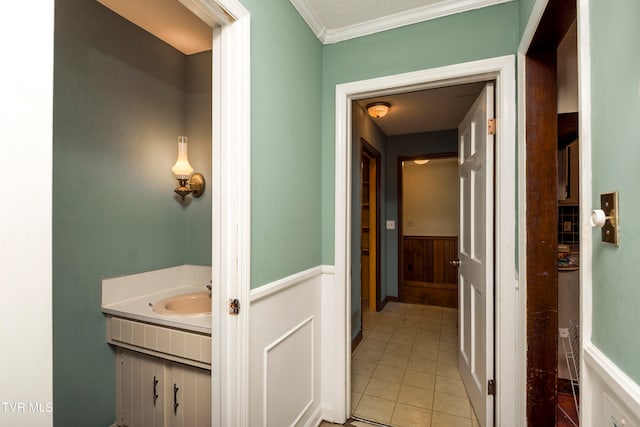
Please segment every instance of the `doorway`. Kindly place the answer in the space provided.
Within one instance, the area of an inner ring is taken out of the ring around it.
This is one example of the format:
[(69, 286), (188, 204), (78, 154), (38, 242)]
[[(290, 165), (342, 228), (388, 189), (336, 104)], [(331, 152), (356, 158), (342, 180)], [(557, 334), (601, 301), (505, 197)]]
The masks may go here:
[(361, 313), (365, 311), (376, 312), (381, 309), (380, 288), (380, 239), (379, 235), (380, 197), (380, 153), (362, 137), (361, 142), (361, 187), (360, 191), (361, 203), (361, 254), (360, 258), (361, 274), (361, 300), (362, 308)]
[[(443, 178), (439, 177), (435, 186), (429, 190), (436, 198), (426, 210), (432, 211), (445, 204), (444, 198), (453, 199), (453, 211), (433, 218), (421, 211), (414, 217), (417, 221), (449, 223), (451, 229), (449, 239), (431, 239), (429, 247), (432, 261), (435, 246), (438, 257), (442, 258), (444, 240), (455, 245), (459, 229), (462, 265), (453, 267), (452, 282), (460, 273), (462, 311), (448, 310), (445, 326), (441, 307), (417, 305), (391, 304), (378, 316), (366, 318), (372, 327), (353, 356), (353, 411), (356, 416), (384, 423), (396, 423), (409, 417), (416, 422), (435, 419), (473, 423), (476, 412), (480, 417), (480, 426), (493, 425), (494, 401), (491, 386), (494, 380), (494, 329), (493, 232), (494, 132), (491, 125), (494, 121), (494, 82), (474, 85), (449, 85), (446, 90), (459, 89), (469, 92), (466, 100), (443, 99), (439, 106), (446, 105), (456, 112), (451, 119), (453, 123), (439, 124), (455, 128), (449, 131), (448, 141), (460, 154), (459, 158), (442, 159), (420, 169), (439, 170), (439, 166), (448, 166), (450, 185), (461, 188), (460, 197), (443, 187)], [(399, 141), (388, 138), (384, 145), (388, 163), (395, 161), (394, 151), (406, 149)], [(442, 93), (443, 88), (422, 91), (425, 104), (416, 112), (420, 121), (424, 120), (431, 93)], [(411, 138), (423, 144), (434, 144), (434, 132), (427, 132)], [(408, 111), (400, 96), (389, 96), (386, 101), (394, 101), (399, 111)], [(415, 162), (398, 162), (407, 169)], [(358, 120), (351, 125), (357, 130), (362, 126)], [(423, 178), (416, 186), (423, 187), (427, 184)], [(439, 260), (437, 278), (443, 272)], [(389, 127), (378, 121), (380, 128), (385, 130)], [(458, 215), (458, 199), (463, 208)], [(463, 395), (449, 394), (454, 389)], [(387, 197), (387, 203), (393, 203), (393, 197)], [(432, 281), (435, 267), (430, 269)], [(398, 115), (396, 120), (408, 119)], [(457, 252), (451, 258), (459, 258)]]
[[(574, 31), (577, 15), (576, 2), (550, 0), (541, 13), (537, 26), (531, 32), (530, 41), (520, 48), (523, 54), (525, 102), (522, 109), (525, 113), (526, 153), (526, 205), (535, 207), (535, 214), (526, 216), (526, 299), (527, 397), (526, 408), (528, 425), (578, 425), (578, 399), (572, 399), (572, 383), (563, 389), (562, 385), (576, 378), (577, 371), (567, 369), (567, 365), (575, 364), (579, 351), (579, 312), (580, 286), (578, 272), (560, 271), (560, 265), (577, 264), (568, 260), (572, 253), (579, 253), (578, 228), (579, 197), (577, 185), (578, 107), (577, 42), (575, 38), (569, 42), (575, 55), (571, 69), (560, 67), (568, 61), (560, 54), (567, 35)], [(563, 343), (571, 338), (577, 348), (568, 354), (564, 351)], [(567, 98), (567, 84), (571, 82), (573, 95)], [(559, 390), (571, 393), (559, 400)], [(566, 108), (568, 98), (574, 98), (572, 107)], [(559, 376), (570, 377), (563, 381), (559, 380)]]
[(403, 157), (399, 159), (398, 174), (398, 219), (399, 233), (398, 252), (399, 266), (398, 291), (401, 302), (453, 308), (458, 308), (458, 273), (454, 262), (458, 257), (458, 244), (459, 188), (457, 172), (457, 153), (446, 153), (441, 155)]
[[(350, 202), (351, 176), (350, 154), (353, 142), (348, 130), (352, 112), (350, 101), (388, 94), (490, 80), (496, 80), (496, 110), (498, 115), (496, 141), (496, 208), (495, 215), (500, 220), (496, 222), (496, 298), (517, 301), (517, 288), (515, 280), (515, 185), (515, 76), (515, 65), (513, 55), (490, 59), (339, 85), (336, 88), (336, 174), (335, 215), (335, 275), (338, 286), (334, 295), (337, 306), (344, 308), (335, 320), (341, 332), (341, 338), (337, 337), (334, 364), (336, 368), (336, 378), (332, 390), (332, 403), (335, 410), (334, 419), (344, 421), (351, 412), (351, 382), (347, 380), (351, 374), (351, 300), (350, 257), (351, 216), (348, 207)], [(517, 332), (518, 306), (514, 304), (502, 304), (496, 308), (496, 366), (500, 367), (496, 372), (496, 381), (501, 384), (496, 395), (496, 424), (516, 425), (520, 423), (519, 405), (513, 405), (513, 396), (524, 396), (518, 371), (518, 355), (514, 349), (519, 348)]]

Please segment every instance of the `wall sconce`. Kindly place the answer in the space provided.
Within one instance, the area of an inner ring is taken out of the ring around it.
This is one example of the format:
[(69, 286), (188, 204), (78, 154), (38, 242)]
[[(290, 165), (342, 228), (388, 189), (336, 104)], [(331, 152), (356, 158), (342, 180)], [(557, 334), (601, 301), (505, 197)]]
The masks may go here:
[(184, 200), (187, 195), (191, 193), (195, 198), (199, 197), (203, 194), (205, 187), (205, 180), (202, 174), (198, 173), (193, 173), (193, 168), (188, 161), (187, 150), (187, 136), (178, 136), (178, 157), (176, 162), (171, 169), (175, 175), (179, 183), (179, 185), (174, 191)]
[(380, 118), (385, 116), (388, 112), (391, 105), (386, 102), (375, 102), (367, 105), (366, 109), (369, 115), (374, 118)]
[(428, 159), (417, 159), (419, 160), (414, 160), (414, 163), (417, 165), (423, 165), (427, 164), (430, 160)]

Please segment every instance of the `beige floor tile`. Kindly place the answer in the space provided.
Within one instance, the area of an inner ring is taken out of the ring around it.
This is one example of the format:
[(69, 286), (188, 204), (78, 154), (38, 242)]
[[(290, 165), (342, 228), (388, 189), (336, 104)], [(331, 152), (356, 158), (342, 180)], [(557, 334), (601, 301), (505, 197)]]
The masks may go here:
[(439, 355), (438, 348), (439, 344), (437, 342), (433, 343), (429, 343), (422, 341), (416, 341), (411, 351), (410, 355), (413, 357), (432, 360), (437, 360)]
[(388, 366), (382, 365), (378, 365), (373, 373), (373, 377), (379, 379), (396, 383), (402, 383), (405, 371), (403, 368), (399, 368)]
[(363, 351), (359, 349), (353, 355), (353, 359), (360, 360), (362, 360), (370, 362), (375, 362), (375, 363), (379, 362), (382, 356), (383, 352), (375, 351)]
[(458, 361), (458, 353), (454, 353), (442, 351), (439, 351), (438, 356), (438, 361), (457, 365)]
[(352, 390), (351, 397), (351, 406), (352, 408), (356, 408), (358, 405), (363, 395), (362, 393), (353, 392)]
[(376, 328), (371, 331), (367, 337), (368, 338), (386, 342), (388, 342), (392, 336), (394, 332), (393, 330), (388, 330), (377, 328)]
[(412, 345), (415, 339), (416, 335), (415, 333), (413, 334), (408, 334), (401, 332), (395, 332), (389, 340), (390, 344), (395, 344)]
[(455, 330), (443, 329), (441, 332), (440, 339), (441, 341), (448, 342), (457, 343), (458, 339), (457, 331)]
[(433, 390), (429, 390), (427, 389), (414, 387), (406, 385), (402, 385), (397, 398), (397, 402), (425, 409), (432, 409), (433, 399), (434, 394)]
[(472, 427), (471, 419), (467, 418), (459, 417), (448, 414), (437, 412), (434, 411), (432, 417), (432, 427)]
[(436, 392), (434, 396), (433, 409), (435, 411), (470, 419), (471, 414), (470, 411), (470, 404), (468, 398), (456, 396), (444, 393)]
[(468, 397), (466, 390), (462, 381), (458, 379), (442, 376), (437, 375), (435, 383), (435, 391), (445, 393), (461, 397)]
[(432, 374), (425, 373), (406, 370), (404, 376), (402, 383), (409, 386), (431, 390), (435, 389), (436, 376)]
[(437, 375), (457, 379), (461, 379), (457, 365), (453, 365), (448, 363), (444, 363), (438, 362), (437, 364), (436, 373)]
[(426, 373), (431, 374), (436, 374), (436, 361), (428, 359), (411, 356), (407, 365), (406, 368), (411, 371)]
[(412, 350), (412, 346), (408, 344), (391, 343), (385, 348), (385, 353), (400, 355), (404, 356), (408, 356), (410, 355)]
[(393, 312), (402, 313), (404, 310), (404, 304), (396, 302), (390, 302), (384, 307), (384, 312)]
[(387, 424), (389, 424), (391, 420), (396, 402), (383, 399), (373, 396), (363, 395), (354, 413), (357, 416), (362, 418)]
[(420, 330), (426, 330), (435, 332), (440, 333), (442, 328), (439, 320), (429, 319), (422, 319), (417, 324), (417, 328)]
[(353, 359), (352, 361), (351, 370), (352, 374), (355, 374), (363, 376), (371, 377), (376, 368), (377, 364), (373, 362), (364, 361), (364, 360)]
[(406, 368), (409, 360), (409, 355), (399, 355), (384, 353), (379, 361), (379, 365), (383, 365), (388, 366), (399, 368)]
[(397, 403), (391, 422), (392, 426), (399, 427), (430, 427), (431, 411), (402, 404), (403, 403)]
[(364, 392), (369, 382), (370, 378), (369, 376), (365, 376), (357, 375), (352, 373), (351, 386), (352, 391), (360, 393)]
[(368, 351), (378, 351), (382, 353), (386, 347), (388, 343), (385, 341), (371, 338), (367, 338), (362, 341), (359, 346), (357, 350)]
[(457, 353), (458, 349), (457, 346), (457, 342), (451, 342), (441, 341), (440, 344), (440, 348), (439, 346), (440, 351), (444, 351), (453, 353)]
[(375, 378), (372, 378), (369, 382), (365, 390), (364, 394), (369, 396), (373, 396), (384, 399), (389, 400), (395, 401), (397, 399), (398, 393), (400, 389), (400, 384)]
[(374, 426), (375, 427), (375, 424), (373, 424), (361, 421), (351, 421), (350, 424), (355, 427), (370, 427)]
[(420, 340), (423, 341), (435, 342), (439, 342), (440, 338), (440, 334), (438, 331), (434, 331), (423, 329), (418, 329), (417, 333), (416, 334), (416, 341)]

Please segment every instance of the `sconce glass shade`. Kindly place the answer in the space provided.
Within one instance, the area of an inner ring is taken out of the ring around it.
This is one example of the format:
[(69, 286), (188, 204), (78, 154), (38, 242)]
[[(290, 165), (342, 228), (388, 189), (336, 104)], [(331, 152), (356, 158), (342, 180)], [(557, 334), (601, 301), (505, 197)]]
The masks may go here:
[(175, 175), (177, 179), (188, 179), (192, 174), (194, 169), (190, 164), (188, 160), (187, 149), (187, 142), (188, 138), (185, 136), (178, 136), (178, 157), (176, 162), (171, 169)]
[(429, 161), (429, 159), (422, 159), (418, 160), (414, 160), (414, 163), (418, 165), (423, 165), (428, 163)]
[(366, 108), (368, 113), (371, 117), (378, 118), (384, 117), (388, 112), (391, 105), (386, 102), (375, 102), (367, 105)]

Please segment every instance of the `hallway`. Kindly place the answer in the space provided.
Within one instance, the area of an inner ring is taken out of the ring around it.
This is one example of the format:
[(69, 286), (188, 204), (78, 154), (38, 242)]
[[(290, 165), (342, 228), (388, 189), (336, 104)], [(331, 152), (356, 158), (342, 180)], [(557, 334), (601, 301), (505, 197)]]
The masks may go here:
[(394, 426), (472, 427), (478, 424), (457, 369), (457, 310), (432, 306), (416, 305), (390, 302), (382, 312), (370, 312), (363, 308), (363, 339), (352, 357), (352, 411), (354, 416)]

